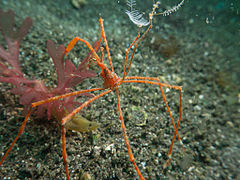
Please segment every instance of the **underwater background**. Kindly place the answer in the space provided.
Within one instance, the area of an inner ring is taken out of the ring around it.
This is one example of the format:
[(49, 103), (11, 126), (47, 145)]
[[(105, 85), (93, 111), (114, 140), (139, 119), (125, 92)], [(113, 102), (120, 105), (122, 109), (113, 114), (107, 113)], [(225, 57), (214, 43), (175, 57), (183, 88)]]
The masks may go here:
[[(168, 16), (154, 16), (152, 29), (138, 46), (130, 71), (129, 76), (157, 77), (164, 83), (181, 86), (183, 90), (183, 116), (178, 132), (184, 144), (185, 153), (177, 139), (174, 144), (171, 164), (166, 169), (162, 168), (167, 160), (168, 150), (174, 133), (174, 129), (167, 111), (159, 88), (153, 85), (141, 84), (122, 84), (120, 90), (121, 106), (130, 143), (136, 162), (145, 179), (240, 179), (240, 50), (240, 0), (225, 0), (197, 1), (185, 0), (183, 6)], [(10, 9), (14, 12), (16, 27), (20, 26), (22, 21), (28, 16), (33, 20), (33, 24), (25, 38), (21, 42), (19, 59), (21, 63), (21, 69), (29, 79), (42, 79), (48, 87), (54, 87), (56, 83), (56, 72), (52, 61), (47, 51), (46, 42), (50, 40), (57, 44), (67, 45), (77, 35), (93, 44), (100, 36), (100, 30), (99, 17), (103, 18), (105, 31), (115, 71), (118, 75), (122, 77), (125, 51), (133, 41), (137, 34), (139, 28), (132, 23), (125, 12), (129, 8), (124, 0), (14, 0), (0, 0), (0, 8), (5, 11)], [(115, 94), (111, 93), (99, 99), (81, 111), (81, 115), (91, 121), (95, 121), (101, 124), (95, 132), (79, 133), (70, 131), (66, 132), (66, 146), (68, 157), (68, 164), (70, 179), (139, 179), (136, 171), (129, 158), (122, 131), (117, 108), (117, 99)], [(38, 119), (32, 115), (23, 133), (0, 168), (0, 179), (66, 179), (61, 146), (61, 128), (56, 120)], [(16, 136), (24, 118), (23, 107), (19, 102), (19, 97), (10, 92), (12, 85), (0, 82), (0, 153), (2, 157)], [(164, 88), (167, 99), (176, 124), (179, 113), (179, 94), (176, 90)], [(89, 50), (82, 43), (78, 43), (67, 57), (77, 65), (85, 58)], [(75, 88), (79, 90), (102, 87), (103, 80), (98, 76), (85, 80)], [(135, 8), (144, 14), (144, 18), (148, 19), (147, 14), (152, 11), (153, 0), (137, 0)], [(175, 0), (162, 0), (158, 12), (162, 12), (174, 6), (180, 2)], [(0, 35), (0, 44), (6, 48), (4, 37)], [(100, 74), (100, 69), (93, 65), (93, 70)], [(104, 50), (104, 61), (107, 65), (107, 54)], [(143, 26), (141, 32), (147, 29)]]

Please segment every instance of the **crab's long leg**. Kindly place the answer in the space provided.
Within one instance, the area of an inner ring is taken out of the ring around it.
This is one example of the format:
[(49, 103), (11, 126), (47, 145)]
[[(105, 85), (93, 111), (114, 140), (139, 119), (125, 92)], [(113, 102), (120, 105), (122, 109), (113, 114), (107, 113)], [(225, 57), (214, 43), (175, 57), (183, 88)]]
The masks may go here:
[[(160, 81), (158, 78), (150, 77), (141, 77), (135, 76), (137, 77), (126, 77), (123, 83), (140, 83), (157, 85), (159, 86), (164, 100), (166, 106), (171, 119), (172, 123), (174, 127), (174, 133), (172, 141), (169, 149), (168, 156), (169, 158), (167, 162), (164, 166), (165, 167), (167, 167), (171, 160), (172, 149), (173, 147), (176, 136), (177, 136), (179, 141), (182, 146), (184, 151), (185, 151), (184, 146), (178, 133), (178, 129), (181, 121), (182, 113), (182, 87), (180, 86), (171, 85), (164, 83), (160, 83)], [(174, 89), (179, 90), (180, 96), (179, 114), (179, 118), (176, 126), (172, 117), (172, 116), (171, 112), (167, 103), (166, 97), (162, 89), (162, 87), (166, 87)], [(159, 82), (154, 82), (157, 81)]]
[[(125, 79), (126, 73), (127, 61), (129, 52), (132, 47), (136, 42), (140, 36), (140, 31), (141, 27), (139, 27), (138, 31), (138, 35), (137, 36), (133, 42), (126, 51), (125, 59), (124, 64), (124, 68), (123, 75), (122, 79)], [(135, 51), (132, 53), (132, 55), (130, 63), (131, 64)]]
[(110, 89), (106, 91), (105, 91), (83, 103), (83, 104), (74, 110), (65, 117), (62, 120), (62, 147), (63, 151), (62, 149), (62, 154), (64, 161), (66, 171), (67, 175), (67, 179), (69, 180), (69, 176), (67, 164), (67, 157), (66, 148), (65, 139), (64, 124), (65, 124), (76, 114), (82, 109), (88, 105), (92, 102), (109, 93), (113, 90)]
[(107, 41), (104, 29), (103, 20), (101, 17), (99, 20), (100, 21), (101, 33), (101, 37), (103, 37), (107, 53), (109, 62), (110, 63), (111, 71), (114, 72), (114, 69), (112, 63), (110, 52)]
[(152, 27), (152, 16), (150, 15), (149, 14), (150, 24), (148, 28), (137, 42), (135, 43), (132, 55), (131, 54), (131, 58), (127, 69), (125, 77), (126, 76), (127, 76), (128, 73), (130, 69), (133, 58), (136, 50), (139, 43), (140, 41), (141, 43), (141, 41), (146, 35)]
[[(159, 85), (160, 90), (163, 97), (163, 99), (165, 103), (166, 107), (171, 119), (171, 121), (174, 127), (174, 130), (176, 130), (176, 128), (171, 112), (169, 107), (167, 101), (165, 94), (162, 88), (162, 86), (165, 87), (172, 88), (178, 90), (180, 89), (178, 88), (182, 88), (180, 86), (176, 86), (163, 83), (161, 83), (160, 82), (159, 78), (153, 77), (143, 77), (135, 76), (133, 77), (126, 77), (126, 80), (131, 80), (129, 79), (134, 80), (132, 79), (139, 80), (145, 80), (158, 81), (160, 84)], [(179, 135), (177, 134), (178, 139), (180, 143), (183, 147), (183, 144)], [(184, 147), (183, 148), (184, 150)]]
[[(171, 88), (182, 91), (180, 89), (181, 87), (180, 86), (176, 86), (163, 83), (160, 83), (160, 80), (158, 78), (154, 77), (141, 77), (135, 76), (137, 77), (126, 77), (126, 80), (134, 79), (141, 80), (147, 80), (158, 81), (160, 84), (159, 85), (161, 92), (162, 95), (169, 114), (173, 125), (175, 130), (176, 130), (176, 128), (171, 112), (169, 107), (167, 101), (166, 97), (162, 88), (162, 86), (165, 87)], [(179, 142), (180, 142), (180, 145), (181, 143), (183, 147), (183, 144), (179, 135), (177, 134)], [(183, 148), (184, 150), (184, 147)]]
[(116, 91), (117, 99), (118, 108), (121, 124), (124, 135), (124, 138), (127, 148), (130, 159), (134, 166), (141, 180), (144, 180), (144, 178), (141, 173), (135, 162), (135, 160), (130, 146), (128, 138), (126, 131), (126, 127), (125, 126), (123, 117), (121, 108), (120, 103), (119, 92), (117, 88), (114, 90)]
[(5, 154), (2, 158), (0, 162), (0, 166), (1, 166), (7, 156), (14, 145), (18, 139), (19, 137), (22, 133), (26, 125), (28, 119), (30, 115), (32, 108), (32, 106), (31, 106), (28, 111), (23, 123), (22, 124), (16, 137)]
[(64, 162), (66, 172), (67, 176), (67, 180), (70, 180), (69, 173), (67, 165), (67, 156), (66, 149), (65, 134), (65, 129), (63, 125), (61, 126), (62, 132), (62, 155)]

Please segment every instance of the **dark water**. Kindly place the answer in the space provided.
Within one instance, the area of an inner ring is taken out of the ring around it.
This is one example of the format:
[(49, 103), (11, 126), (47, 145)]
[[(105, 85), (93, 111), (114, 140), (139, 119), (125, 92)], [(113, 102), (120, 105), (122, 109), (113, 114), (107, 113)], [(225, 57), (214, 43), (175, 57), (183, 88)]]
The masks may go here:
[[(240, 145), (239, 133), (240, 125), (240, 40), (240, 1), (234, 0), (228, 0), (195, 1), (185, 0), (183, 6), (169, 16), (154, 16), (152, 28), (138, 46), (133, 61), (129, 76), (157, 77), (164, 83), (181, 86), (183, 90), (183, 115), (178, 132), (184, 144), (185, 152), (177, 140), (174, 144), (171, 164), (165, 170), (163, 167), (168, 158), (167, 154), (174, 133), (174, 129), (167, 111), (159, 88), (152, 85), (132, 84), (121, 85), (120, 92), (121, 106), (132, 150), (137, 164), (145, 179), (239, 179)], [(125, 51), (137, 36), (138, 28), (128, 17), (125, 11), (129, 8), (124, 0), (99, 0), (79, 1), (79, 8), (69, 0), (49, 1), (24, 0), (26, 1), (0, 0), (0, 8), (5, 11), (11, 9), (15, 14), (15, 23), (18, 28), (22, 22), (28, 15), (34, 22), (28, 34), (21, 42), (19, 59), (22, 71), (28, 79), (42, 79), (48, 88), (56, 86), (56, 73), (51, 59), (46, 48), (46, 41), (51, 39), (54, 43), (67, 45), (76, 35), (93, 44), (100, 36), (100, 30), (99, 17), (103, 18), (105, 31), (115, 71), (118, 75), (122, 77)], [(102, 124), (95, 132), (84, 133), (68, 132), (66, 136), (69, 174), (71, 179), (80, 179), (84, 177), (88, 179), (137, 179), (138, 175), (129, 159), (120, 124), (115, 93), (111, 93), (105, 97), (101, 98), (81, 112), (84, 117), (91, 121), (95, 121)], [(50, 121), (45, 118), (38, 120), (32, 117), (20, 138), (0, 168), (0, 179), (66, 179), (65, 171), (61, 153), (61, 130), (54, 118)], [(13, 86), (6, 83), (1, 83), (0, 100), (0, 153), (2, 157), (16, 135), (23, 120), (23, 108), (19, 101), (19, 97), (10, 92)], [(176, 124), (179, 116), (179, 91), (172, 89), (164, 88), (168, 103)], [(79, 43), (67, 58), (77, 65), (85, 57), (89, 50), (84, 45)], [(75, 88), (79, 90), (102, 87), (102, 79), (98, 76), (97, 78), (87, 79)], [(137, 1), (135, 8), (148, 20), (147, 14), (152, 11), (153, 1)], [(163, 12), (180, 2), (171, 0), (162, 1), (156, 12)], [(6, 42), (1, 34), (0, 41), (2, 46), (7, 49)], [(108, 63), (106, 50), (104, 52), (104, 63)], [(93, 65), (93, 70), (99, 73), (100, 69)], [(143, 27), (142, 34), (148, 27)]]

